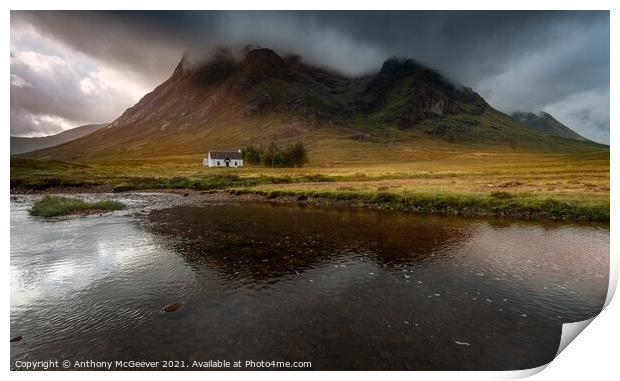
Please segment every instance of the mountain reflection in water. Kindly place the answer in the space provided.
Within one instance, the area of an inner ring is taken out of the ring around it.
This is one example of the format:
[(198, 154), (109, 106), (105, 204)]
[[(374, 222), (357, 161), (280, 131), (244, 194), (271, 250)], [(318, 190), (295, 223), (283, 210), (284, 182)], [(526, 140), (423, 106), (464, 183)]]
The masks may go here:
[[(418, 216), (396, 212), (315, 208), (230, 202), (152, 210), (146, 217), (109, 216), (71, 225), (75, 245), (97, 253), (104, 274), (79, 287), (68, 300), (56, 300), (56, 308), (38, 304), (33, 296), (28, 303), (12, 304), (10, 333), (30, 335), (31, 346), (12, 346), (11, 358), (41, 358), (56, 354), (63, 357), (105, 360), (117, 359), (248, 360), (312, 361), (312, 369), (477, 370), (523, 369), (541, 365), (553, 359), (559, 343), (562, 323), (588, 319), (601, 310), (607, 292), (609, 227)], [(11, 266), (16, 275), (15, 287), (29, 287), (18, 259), (28, 250), (20, 246), (20, 253), (12, 252)], [(185, 305), (173, 314), (162, 314), (157, 309), (175, 301)], [(27, 227), (36, 233), (37, 221), (15, 227), (12, 220), (12, 238), (22, 239), (13, 230)], [(105, 264), (105, 259), (123, 252), (123, 260)], [(77, 334), (67, 328), (78, 324), (89, 324)], [(47, 243), (44, 256), (61, 248)], [(98, 235), (87, 226), (96, 222)], [(81, 260), (87, 263), (95, 259), (84, 255)], [(47, 323), (35, 319), (46, 316)]]

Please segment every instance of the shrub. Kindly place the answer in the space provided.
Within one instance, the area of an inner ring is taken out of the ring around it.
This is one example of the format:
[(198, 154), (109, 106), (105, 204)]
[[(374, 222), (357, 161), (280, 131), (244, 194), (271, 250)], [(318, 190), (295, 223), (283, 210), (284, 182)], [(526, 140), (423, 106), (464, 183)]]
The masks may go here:
[(267, 147), (259, 146), (248, 146), (242, 149), (243, 160), (250, 164), (267, 166), (272, 167), (301, 167), (308, 162), (308, 157), (307, 152), (302, 142), (298, 142), (292, 145), (281, 146), (274, 142), (272, 142)]
[(250, 146), (243, 148), (242, 153), (244, 161), (250, 164), (255, 165), (260, 165), (261, 163), (261, 155), (263, 151), (262, 148), (263, 147), (251, 146)]

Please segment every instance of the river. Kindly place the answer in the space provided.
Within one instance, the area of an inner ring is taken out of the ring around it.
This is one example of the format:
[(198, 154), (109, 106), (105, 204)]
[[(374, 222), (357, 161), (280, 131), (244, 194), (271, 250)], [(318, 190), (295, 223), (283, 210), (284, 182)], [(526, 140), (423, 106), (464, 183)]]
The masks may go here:
[[(307, 207), (248, 202), (191, 202), (179, 195), (146, 193), (113, 195), (80, 195), (86, 198), (113, 197), (129, 205), (126, 210), (100, 215), (44, 219), (30, 216), (27, 211), (37, 196), (11, 195), (10, 311), (11, 337), (22, 335), (23, 341), (11, 344), (11, 367), (16, 369), (15, 362), (52, 359), (76, 361), (162, 361), (177, 360), (189, 370), (194, 361), (309, 361), (316, 370), (504, 370), (536, 367), (552, 360), (558, 348), (562, 324), (594, 317), (601, 309), (607, 293), (609, 262), (609, 226), (414, 215), (399, 212)], [(163, 312), (161, 307), (173, 303), (184, 303), (176, 312)]]

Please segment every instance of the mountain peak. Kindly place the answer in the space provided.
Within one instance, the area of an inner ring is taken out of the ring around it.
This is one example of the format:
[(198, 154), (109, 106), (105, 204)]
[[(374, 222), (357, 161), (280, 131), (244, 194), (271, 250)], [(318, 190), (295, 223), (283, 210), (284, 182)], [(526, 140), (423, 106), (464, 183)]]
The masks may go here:
[(240, 64), (236, 73), (233, 87), (240, 90), (248, 90), (260, 82), (266, 79), (275, 78), (283, 74), (286, 65), (283, 59), (273, 50), (265, 48), (251, 49)]
[(552, 120), (557, 121), (552, 115), (546, 112), (542, 111), (541, 110), (538, 114), (539, 117), (554, 119)]
[(411, 72), (420, 71), (426, 68), (413, 59), (394, 56), (388, 59), (383, 63), (381, 68), (379, 74), (390, 75), (405, 75), (413, 73)]
[(274, 65), (279, 65), (283, 64), (283, 59), (274, 51), (268, 48), (256, 48), (248, 51), (246, 55), (242, 64), (251, 65), (265, 65), (269, 66)]

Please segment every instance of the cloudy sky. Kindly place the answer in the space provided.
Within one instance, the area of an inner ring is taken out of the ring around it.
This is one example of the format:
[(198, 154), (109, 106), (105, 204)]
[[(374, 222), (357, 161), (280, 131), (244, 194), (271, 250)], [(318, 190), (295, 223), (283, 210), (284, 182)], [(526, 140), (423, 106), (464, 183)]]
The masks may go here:
[(474, 88), (493, 106), (505, 112), (524, 111), (546, 111), (585, 137), (604, 143), (609, 143), (609, 12), (543, 12), (535, 11), (503, 12), (349, 12), (171, 12), (40, 12), (11, 12), (11, 136), (42, 136), (90, 123), (110, 122), (169, 76), (185, 51), (196, 60), (203, 59), (212, 47), (223, 45), (256, 45), (273, 48), (282, 53), (297, 53), (310, 63), (321, 65), (352, 76), (377, 71), (385, 59), (394, 55), (414, 58), (441, 71), (449, 78)]

